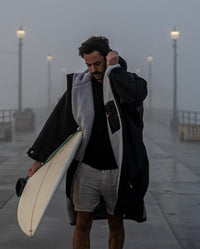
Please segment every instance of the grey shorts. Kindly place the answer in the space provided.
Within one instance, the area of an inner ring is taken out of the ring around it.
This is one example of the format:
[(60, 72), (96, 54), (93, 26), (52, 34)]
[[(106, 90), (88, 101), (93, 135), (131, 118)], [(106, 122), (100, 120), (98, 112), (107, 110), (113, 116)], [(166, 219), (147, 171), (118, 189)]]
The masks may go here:
[(109, 214), (114, 215), (114, 209), (116, 204), (117, 192), (118, 169), (108, 170), (99, 170), (91, 167), (83, 163), (82, 163), (77, 172), (74, 180), (73, 197), (73, 201), (76, 211), (93, 212), (99, 203), (102, 196), (106, 204), (106, 209)]

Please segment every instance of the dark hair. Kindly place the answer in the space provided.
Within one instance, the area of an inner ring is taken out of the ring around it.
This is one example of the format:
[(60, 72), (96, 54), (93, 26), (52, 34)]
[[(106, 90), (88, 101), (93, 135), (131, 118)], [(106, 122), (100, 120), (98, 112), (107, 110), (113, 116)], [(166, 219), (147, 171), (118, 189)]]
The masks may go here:
[(98, 37), (94, 36), (93, 36), (89, 38), (89, 39), (82, 43), (80, 47), (79, 48), (79, 54), (82, 58), (84, 55), (85, 54), (89, 54), (93, 52), (94, 51), (98, 51), (102, 56), (106, 57), (106, 56), (110, 50), (111, 51), (110, 47), (109, 46), (109, 41), (106, 37), (100, 36)]

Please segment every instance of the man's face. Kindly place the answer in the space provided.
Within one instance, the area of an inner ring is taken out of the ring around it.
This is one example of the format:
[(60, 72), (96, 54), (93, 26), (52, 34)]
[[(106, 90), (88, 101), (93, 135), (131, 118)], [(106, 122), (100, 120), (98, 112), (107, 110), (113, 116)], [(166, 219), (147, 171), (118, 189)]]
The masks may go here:
[(97, 51), (93, 51), (92, 53), (88, 54), (84, 54), (84, 59), (89, 71), (95, 79), (99, 82), (103, 83), (103, 79), (106, 65), (104, 57)]

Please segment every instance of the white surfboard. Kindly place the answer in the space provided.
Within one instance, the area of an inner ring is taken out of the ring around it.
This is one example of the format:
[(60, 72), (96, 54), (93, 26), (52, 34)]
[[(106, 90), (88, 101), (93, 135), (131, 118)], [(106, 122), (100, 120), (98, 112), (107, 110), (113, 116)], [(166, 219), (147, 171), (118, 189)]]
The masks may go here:
[(50, 202), (66, 171), (68, 167), (71, 163), (75, 155), (82, 140), (82, 131), (78, 131), (66, 140), (59, 148), (55, 153), (53, 157), (49, 160), (29, 179), (24, 189), (19, 202), (18, 207), (17, 216), (19, 225), (24, 233), (29, 237), (33, 237), (44, 214)]

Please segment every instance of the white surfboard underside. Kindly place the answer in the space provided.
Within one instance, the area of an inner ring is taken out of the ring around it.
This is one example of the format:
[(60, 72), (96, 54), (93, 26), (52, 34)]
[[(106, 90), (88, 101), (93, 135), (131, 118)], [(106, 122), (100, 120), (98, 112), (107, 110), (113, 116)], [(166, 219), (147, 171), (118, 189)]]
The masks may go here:
[(75, 155), (82, 140), (82, 131), (79, 131), (65, 144), (60, 148), (54, 157), (37, 171), (28, 181), (25, 187), (19, 202), (17, 214), (18, 222), (23, 232), (29, 237), (33, 237), (46, 210), (50, 202), (66, 171), (68, 167), (71, 163)]

